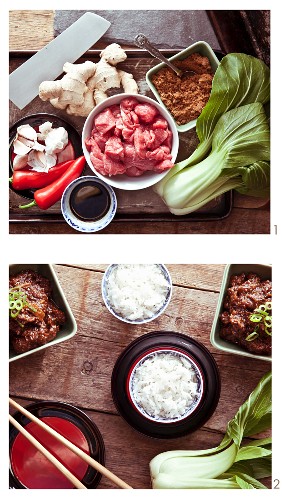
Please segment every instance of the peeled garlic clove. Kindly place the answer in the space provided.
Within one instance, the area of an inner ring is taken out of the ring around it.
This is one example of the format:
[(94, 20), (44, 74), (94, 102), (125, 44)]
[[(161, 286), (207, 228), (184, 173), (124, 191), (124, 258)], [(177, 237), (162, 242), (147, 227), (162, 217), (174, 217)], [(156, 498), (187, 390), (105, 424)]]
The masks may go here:
[(24, 168), (27, 166), (28, 156), (27, 154), (23, 155), (16, 155), (13, 160), (13, 170), (19, 170)]
[(31, 149), (31, 147), (27, 146), (21, 141), (18, 139), (16, 139), (13, 144), (13, 150), (16, 155), (18, 155), (22, 156), (29, 153)]
[[(27, 163), (32, 169), (33, 170), (39, 172), (46, 172), (47, 168), (44, 161), (44, 153), (40, 151), (33, 150), (32, 149), (28, 155), (28, 159)], [(40, 161), (42, 157), (43, 161)]]
[(46, 153), (49, 154), (58, 153), (63, 150), (66, 146), (68, 142), (68, 134), (64, 127), (59, 127), (51, 130), (46, 137), (45, 141), (46, 149)]
[(32, 140), (27, 139), (24, 137), (20, 135), (18, 135), (18, 139), (17, 140), (21, 142), (25, 145), (31, 149), (32, 149), (34, 145), (34, 141)]
[(36, 141), (35, 140), (33, 147), (34, 150), (40, 151), (44, 151), (45, 149), (45, 145), (42, 144)]
[(39, 126), (39, 132), (37, 135), (37, 139), (43, 141), (45, 141), (45, 139), (47, 135), (52, 129), (52, 122), (46, 121), (48, 122), (45, 122)]
[(32, 170), (39, 172), (48, 172), (50, 168), (56, 165), (57, 161), (57, 156), (55, 155), (51, 155), (44, 153), (46, 152), (33, 150), (29, 153), (28, 158), (28, 165), (32, 167)]
[(56, 165), (57, 161), (57, 155), (55, 154), (45, 154), (45, 162), (48, 169), (48, 170), (52, 167)]
[(17, 130), (18, 135), (23, 137), (26, 139), (33, 141), (37, 140), (37, 133), (35, 129), (28, 124), (24, 124), (24, 125), (18, 127)]

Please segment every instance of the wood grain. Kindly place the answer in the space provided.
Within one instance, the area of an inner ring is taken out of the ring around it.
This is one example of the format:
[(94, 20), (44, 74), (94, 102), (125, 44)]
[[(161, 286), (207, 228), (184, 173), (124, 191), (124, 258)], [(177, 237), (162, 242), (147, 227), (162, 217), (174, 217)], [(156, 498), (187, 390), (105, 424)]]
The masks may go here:
[(10, 10), (9, 15), (10, 28), (9, 33), (9, 44), (10, 50), (38, 50), (42, 48), (54, 38), (53, 21), (54, 23), (54, 11), (46, 10), (40, 10), (36, 11), (28, 10)]
[[(171, 275), (173, 284), (172, 299), (166, 311), (157, 319), (144, 325), (132, 325), (121, 322), (112, 316), (105, 307), (101, 294), (101, 281), (107, 264), (75, 264), (69, 265), (59, 264), (54, 267), (67, 299), (76, 319), (78, 327), (77, 334), (70, 339), (14, 362), (10, 363), (10, 396), (18, 401), (34, 401), (43, 400), (62, 401), (73, 404), (82, 409), (95, 421), (102, 433), (105, 442), (107, 459), (106, 466), (121, 478), (129, 482), (127, 473), (130, 469), (130, 485), (136, 488), (150, 488), (148, 463), (157, 453), (171, 449), (203, 449), (217, 445), (225, 432), (227, 422), (234, 416), (240, 406), (255, 387), (260, 379), (270, 368), (269, 363), (224, 353), (215, 349), (210, 342), (210, 332), (218, 298), (223, 273), (225, 265), (167, 265)], [(111, 391), (111, 375), (116, 359), (131, 341), (151, 331), (162, 330), (181, 332), (203, 343), (213, 355), (218, 365), (221, 377), (221, 396), (214, 414), (202, 428), (183, 438), (170, 441), (162, 440), (154, 440), (140, 434), (129, 427), (118, 414), (112, 400)], [(113, 488), (113, 485), (103, 478), (100, 488)], [(123, 460), (118, 460), (121, 448), (123, 452)]]

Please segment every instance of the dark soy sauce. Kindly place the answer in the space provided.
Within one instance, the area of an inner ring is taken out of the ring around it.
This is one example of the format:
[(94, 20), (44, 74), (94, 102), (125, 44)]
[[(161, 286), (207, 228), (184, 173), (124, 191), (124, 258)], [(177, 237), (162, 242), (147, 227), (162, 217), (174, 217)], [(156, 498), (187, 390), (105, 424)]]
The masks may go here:
[(91, 180), (80, 183), (80, 184), (74, 188), (70, 196), (70, 206), (75, 216), (81, 220), (88, 221), (96, 221), (102, 218), (108, 211), (110, 207), (110, 196), (106, 188), (102, 185)]

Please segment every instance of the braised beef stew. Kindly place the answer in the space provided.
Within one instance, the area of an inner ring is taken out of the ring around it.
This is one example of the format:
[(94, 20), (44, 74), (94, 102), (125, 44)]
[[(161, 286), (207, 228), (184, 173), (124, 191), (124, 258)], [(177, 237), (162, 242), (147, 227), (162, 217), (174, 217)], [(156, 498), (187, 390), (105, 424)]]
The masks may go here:
[(24, 270), (10, 277), (9, 284), (9, 304), (10, 302), (9, 327), (10, 345), (17, 354), (21, 354), (37, 347), (41, 346), (54, 339), (62, 326), (66, 320), (65, 313), (56, 306), (52, 299), (52, 288), (49, 279), (32, 270)]
[(262, 355), (271, 355), (271, 341), (272, 307), (271, 303), (272, 297), (272, 281), (261, 279), (259, 275), (255, 273), (231, 275), (230, 281), (223, 304), (223, 310), (220, 316), (220, 337), (228, 341), (241, 346), (245, 350), (252, 353)]

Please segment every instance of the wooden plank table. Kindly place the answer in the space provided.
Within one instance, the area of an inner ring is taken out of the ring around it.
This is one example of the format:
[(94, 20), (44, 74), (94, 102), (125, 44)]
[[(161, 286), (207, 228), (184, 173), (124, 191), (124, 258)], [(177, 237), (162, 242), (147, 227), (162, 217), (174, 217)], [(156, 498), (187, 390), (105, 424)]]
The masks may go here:
[[(167, 210), (160, 198), (150, 190), (148, 207), (148, 212), (152, 211), (152, 219), (140, 223), (133, 221), (116, 220), (101, 232), (108, 234), (164, 233), (169, 234), (185, 233), (189, 234), (268, 234), (270, 230), (270, 210), (269, 203), (255, 198), (247, 197), (235, 193), (233, 207), (230, 215), (226, 218), (221, 220), (197, 221), (181, 221), (177, 219), (170, 221), (163, 222), (154, 218), (154, 213), (160, 209), (164, 214)], [(14, 51), (21, 50), (38, 50), (54, 38), (54, 11), (39, 11), (25, 10), (23, 11), (10, 11), (10, 50)], [(10, 234), (72, 234), (76, 231), (63, 221), (58, 223), (35, 222), (29, 223), (10, 223)], [(147, 202), (142, 204), (142, 192), (124, 194), (124, 211), (129, 206), (137, 214), (147, 210)], [(33, 106), (29, 105), (24, 109), (24, 114), (40, 111), (60, 113), (47, 103), (42, 103), (38, 97)], [(16, 195), (11, 195), (10, 208), (12, 215), (16, 212), (18, 205), (23, 199)], [(11, 104), (10, 119), (13, 124), (22, 114), (15, 106)], [(83, 119), (73, 119), (73, 123), (81, 130), (83, 123)], [(102, 37), (94, 48), (99, 49), (105, 47), (105, 42)], [(188, 139), (184, 138), (182, 148), (190, 140), (196, 144), (192, 137), (187, 135)], [(185, 157), (184, 150), (179, 159), (187, 158), (187, 150)], [(59, 210), (58, 205), (51, 210), (55, 213)], [(143, 89), (143, 93), (150, 95), (148, 89)], [(136, 48), (132, 45), (123, 48), (128, 49)], [(155, 60), (151, 59), (151, 66), (155, 65)], [(30, 213), (34, 215), (36, 209), (31, 209)], [(201, 39), (201, 32), (199, 27), (199, 39)], [(137, 65), (132, 61), (133, 68)]]
[[(227, 423), (234, 415), (264, 374), (271, 369), (270, 363), (249, 358), (226, 354), (214, 348), (210, 343), (209, 336), (218, 298), (224, 269), (224, 265), (167, 265), (173, 281), (172, 299), (168, 307), (160, 317), (149, 323), (142, 325), (132, 325), (121, 322), (112, 316), (105, 307), (101, 294), (101, 281), (106, 265), (55, 265), (54, 268), (76, 320), (78, 328), (77, 333), (72, 339), (47, 348), (24, 358), (10, 363), (10, 396), (25, 406), (29, 403), (43, 400), (68, 402), (86, 412), (98, 426), (104, 439), (106, 450), (106, 466), (122, 479), (129, 482), (133, 488), (150, 488), (149, 461), (160, 452), (175, 449), (204, 449), (218, 445), (224, 435)], [(202, 428), (182, 438), (170, 440), (155, 440), (140, 434), (129, 426), (118, 414), (112, 400), (110, 384), (112, 370), (118, 356), (131, 341), (151, 331), (168, 330), (186, 334), (204, 344), (214, 356), (220, 371), (222, 387), (219, 403), (213, 415)], [(115, 488), (108, 480), (103, 478), (98, 488)], [(270, 487), (270, 480), (265, 483)], [(119, 458), (122, 449), (122, 460)]]

